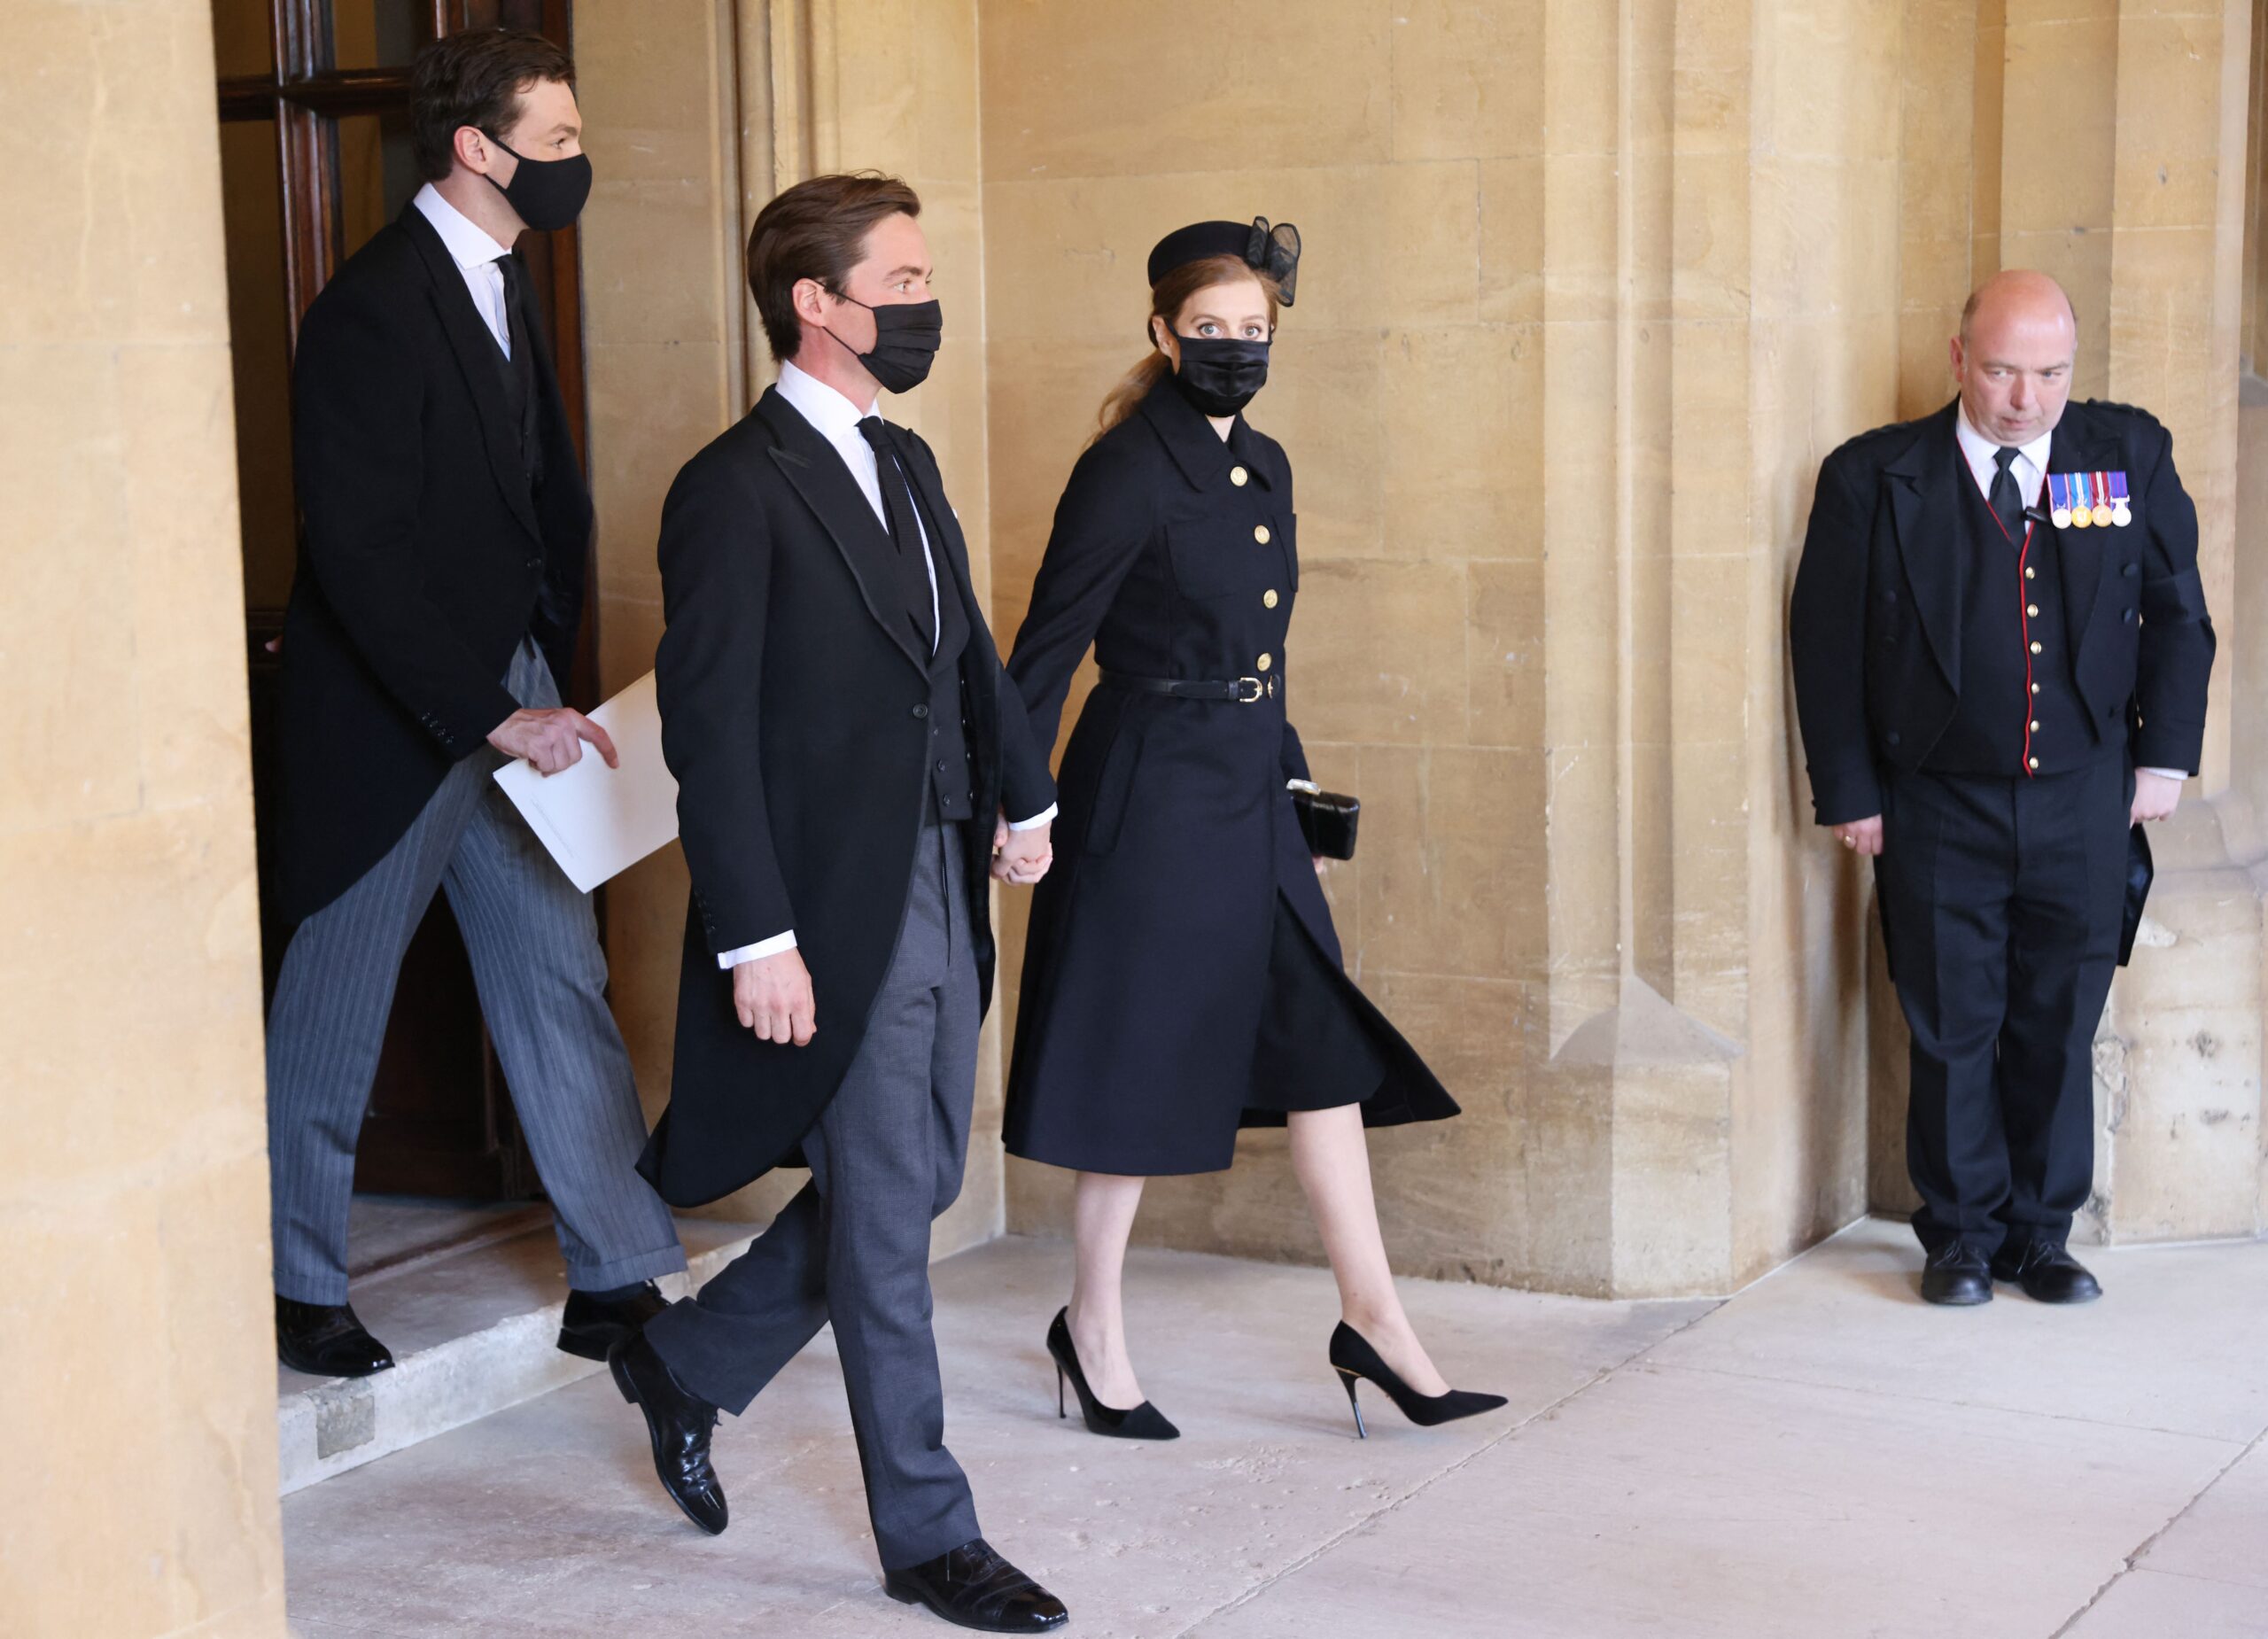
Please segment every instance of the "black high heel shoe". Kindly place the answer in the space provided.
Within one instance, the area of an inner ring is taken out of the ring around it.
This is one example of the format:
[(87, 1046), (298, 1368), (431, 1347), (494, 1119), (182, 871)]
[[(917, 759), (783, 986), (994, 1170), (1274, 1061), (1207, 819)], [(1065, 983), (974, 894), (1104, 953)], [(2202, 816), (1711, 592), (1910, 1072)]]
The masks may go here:
[(1180, 1431), (1146, 1400), (1131, 1409), (1121, 1410), (1102, 1404), (1091, 1392), (1081, 1366), (1068, 1327), (1068, 1309), (1060, 1309), (1049, 1328), (1045, 1344), (1058, 1368), (1059, 1418), (1068, 1416), (1062, 1392), (1067, 1376), (1080, 1402), (1086, 1429), (1098, 1434), (1129, 1439), (1160, 1441), (1177, 1439)]
[(1416, 1393), (1387, 1365), (1366, 1340), (1342, 1321), (1335, 1329), (1329, 1344), (1329, 1362), (1340, 1376), (1348, 1394), (1360, 1439), (1368, 1437), (1356, 1394), (1357, 1379), (1367, 1379), (1384, 1391), (1408, 1419), (1421, 1426), (1432, 1426), (1501, 1408), (1507, 1403), (1506, 1396), (1453, 1389), (1434, 1397)]

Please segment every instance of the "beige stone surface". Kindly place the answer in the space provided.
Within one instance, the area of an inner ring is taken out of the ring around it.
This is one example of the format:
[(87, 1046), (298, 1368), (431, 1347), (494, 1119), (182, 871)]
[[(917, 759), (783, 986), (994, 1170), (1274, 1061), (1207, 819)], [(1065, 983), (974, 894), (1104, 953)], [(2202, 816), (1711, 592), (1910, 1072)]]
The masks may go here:
[(12, 11), (1, 81), (12, 115), (0, 142), (11, 231), (0, 247), (0, 548), (11, 590), (0, 608), (0, 878), (8, 883), (0, 958), (0, 1018), (11, 1065), (0, 1165), (0, 1244), (21, 1275), (0, 1302), (0, 1426), (18, 1482), (0, 1511), (0, 1625), (30, 1635), (280, 1635), (284, 1615), (268, 1300), (260, 984), (228, 327), (209, 8), (183, 0), (104, 4), (34, 0)]
[[(1129, 1314), (1146, 1389), (1184, 1432), (1170, 1445), (1103, 1441), (1058, 1418), (1041, 1333), (1068, 1279), (1064, 1243), (1011, 1237), (936, 1267), (937, 1318), (951, 1446), (969, 1473), (987, 1539), (1067, 1599), (1076, 1632), (1121, 1639), (1199, 1636), (1610, 1639), (1630, 1634), (1785, 1639), (2049, 1639), (2064, 1632), (2148, 1639), (2268, 1633), (2257, 1542), (2268, 1507), (2267, 1409), (2256, 1373), (2268, 1249), (2252, 1245), (2109, 1251), (2098, 1259), (2109, 1294), (2090, 1309), (2047, 1309), (2013, 1293), (1959, 1314), (1924, 1307), (1913, 1289), (1920, 1256), (1899, 1225), (1865, 1224), (1723, 1302), (1600, 1302), (1412, 1281), (1410, 1307), (1452, 1381), (1510, 1395), (1504, 1412), (1420, 1431), (1362, 1389), (1371, 1437), (1357, 1441), (1321, 1354), (1334, 1294), (1323, 1271), (1140, 1250), (1130, 1261)], [(716, 1442), (734, 1524), (713, 1540), (683, 1524), (653, 1482), (642, 1426), (602, 1379), (588, 1380), (293, 1495), (285, 1505), (294, 1619), (304, 1639), (461, 1633), (469, 1610), (499, 1639), (641, 1627), (866, 1636), (938, 1631), (881, 1595), (833, 1353), (824, 1334)]]

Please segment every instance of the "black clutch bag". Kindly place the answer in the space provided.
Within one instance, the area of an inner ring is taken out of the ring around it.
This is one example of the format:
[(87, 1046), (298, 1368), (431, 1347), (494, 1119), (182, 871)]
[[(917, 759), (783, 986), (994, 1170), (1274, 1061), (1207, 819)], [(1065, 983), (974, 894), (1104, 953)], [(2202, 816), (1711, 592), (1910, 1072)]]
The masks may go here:
[(1354, 796), (1324, 791), (1312, 781), (1289, 781), (1297, 818), (1311, 856), (1340, 860), (1351, 860), (1355, 852), (1360, 810), (1360, 801)]

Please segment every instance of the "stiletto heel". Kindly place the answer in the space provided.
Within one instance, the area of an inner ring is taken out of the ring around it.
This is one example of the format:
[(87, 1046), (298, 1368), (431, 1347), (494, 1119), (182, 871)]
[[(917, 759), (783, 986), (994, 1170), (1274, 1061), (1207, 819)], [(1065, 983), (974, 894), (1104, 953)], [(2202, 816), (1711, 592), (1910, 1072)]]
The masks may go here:
[(1358, 1439), (1367, 1439), (1366, 1431), (1357, 1397), (1357, 1376), (1354, 1373), (1340, 1370), (1340, 1375), (1349, 1401), (1358, 1433)]
[(1505, 1396), (1453, 1389), (1435, 1397), (1418, 1394), (1389, 1368), (1370, 1343), (1342, 1321), (1332, 1333), (1329, 1346), (1330, 1364), (1340, 1373), (1355, 1411), (1359, 1437), (1366, 1438), (1356, 1395), (1356, 1379), (1367, 1379), (1385, 1393), (1406, 1418), (1420, 1426), (1431, 1426), (1497, 1409), (1507, 1403)]
[(1057, 1366), (1059, 1383), (1059, 1417), (1067, 1416), (1063, 1400), (1063, 1383), (1067, 1377), (1080, 1402), (1086, 1429), (1095, 1433), (1119, 1438), (1160, 1441), (1178, 1438), (1179, 1430), (1146, 1400), (1132, 1409), (1121, 1410), (1103, 1405), (1090, 1389), (1068, 1332), (1067, 1308), (1056, 1315), (1047, 1332), (1046, 1346)]

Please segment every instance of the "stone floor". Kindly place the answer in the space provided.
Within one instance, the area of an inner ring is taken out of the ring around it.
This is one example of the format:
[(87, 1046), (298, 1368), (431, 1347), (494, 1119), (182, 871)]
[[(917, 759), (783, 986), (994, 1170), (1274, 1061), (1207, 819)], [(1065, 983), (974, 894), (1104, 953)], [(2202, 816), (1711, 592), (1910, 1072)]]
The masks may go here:
[[(1004, 1239), (937, 1266), (937, 1317), (955, 1449), (970, 1472), (990, 1540), (1067, 1597), (1077, 1635), (1237, 1639), (1718, 1636), (1724, 1638), (2229, 1639), (2268, 1631), (2268, 1244), (2093, 1252), (2108, 1299), (2078, 1311), (2033, 1306), (2011, 1291), (1978, 1312), (1929, 1309), (1914, 1296), (1915, 1254), (1902, 1226), (1862, 1223), (1728, 1302), (1613, 1304), (1413, 1282), (1407, 1301), (1452, 1380), (1511, 1394), (1505, 1413), (1424, 1432), (1370, 1401), (1371, 1438), (1358, 1443), (1323, 1349), (1335, 1307), (1325, 1272), (1161, 1252), (1136, 1255), (1130, 1306), (1146, 1387), (1185, 1432), (1165, 1447), (1102, 1441), (1057, 1418), (1042, 1334), (1066, 1282), (1062, 1246)], [(301, 1491), (284, 1503), (291, 1615), (302, 1639), (356, 1636), (910, 1635), (949, 1631), (880, 1594), (831, 1343), (824, 1335), (716, 1445), (734, 1513), (730, 1532), (710, 1540), (680, 1519), (652, 1480), (641, 1422), (603, 1377), (588, 1379)]]

